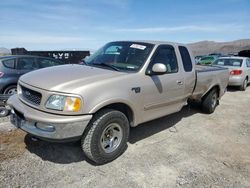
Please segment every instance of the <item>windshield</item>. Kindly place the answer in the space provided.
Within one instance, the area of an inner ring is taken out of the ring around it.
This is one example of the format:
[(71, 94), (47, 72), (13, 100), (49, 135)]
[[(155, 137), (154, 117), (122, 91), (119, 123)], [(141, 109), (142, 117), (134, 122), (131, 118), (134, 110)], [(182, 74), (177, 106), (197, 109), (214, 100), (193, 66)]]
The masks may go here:
[(107, 44), (92, 55), (84, 60), (86, 65), (94, 66), (98, 66), (106, 68), (112, 68), (113, 70), (124, 71), (131, 71), (135, 72), (137, 71), (142, 67), (150, 53), (151, 52), (154, 45), (146, 43), (136, 42), (112, 42)]
[(216, 65), (223, 66), (228, 66), (241, 67), (242, 63), (243, 60), (241, 59), (219, 59), (217, 60), (212, 64)]

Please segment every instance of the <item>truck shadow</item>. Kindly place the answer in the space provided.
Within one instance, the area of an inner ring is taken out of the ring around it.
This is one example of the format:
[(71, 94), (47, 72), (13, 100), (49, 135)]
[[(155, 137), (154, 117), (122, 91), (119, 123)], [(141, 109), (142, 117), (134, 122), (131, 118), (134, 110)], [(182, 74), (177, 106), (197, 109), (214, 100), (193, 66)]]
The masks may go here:
[[(227, 92), (242, 92), (239, 87), (235, 86), (228, 86), (227, 88)], [(248, 87), (247, 90), (248, 90), (250, 86), (250, 82), (247, 86)], [(244, 91), (243, 90), (243, 92), (244, 92)]]
[(130, 134), (129, 143), (133, 144), (137, 142), (153, 135), (170, 128), (177, 124), (181, 119), (192, 115), (196, 113), (201, 113), (201, 111), (198, 104), (193, 104), (191, 109), (189, 106), (185, 106), (181, 111), (152, 121), (145, 123), (133, 128), (131, 128)]
[(228, 86), (227, 88), (227, 92), (240, 92), (239, 87)]
[[(48, 142), (40, 140), (34, 141), (31, 136), (27, 134), (24, 139), (25, 145), (26, 143), (26, 148), (29, 152), (33, 153), (38, 156), (43, 160), (61, 164), (67, 164), (71, 163), (84, 161), (84, 160), (93, 165), (95, 165), (93, 162), (88, 160), (84, 155), (81, 149), (80, 145), (80, 141), (76, 142), (66, 143), (56, 143)], [(200, 113), (199, 107), (195, 106), (191, 108), (187, 106), (182, 109), (181, 111), (171, 115), (155, 120), (148, 122), (136, 127), (131, 129), (129, 143), (133, 144), (144, 139), (167, 129), (173, 126), (181, 120), (182, 118), (190, 116), (196, 113)]]
[(29, 152), (33, 153), (38, 156), (43, 160), (61, 164), (66, 164), (83, 161), (87, 159), (85, 157), (83, 154), (80, 146), (80, 142), (59, 143), (48, 142), (46, 141), (40, 140), (34, 141), (31, 135), (27, 134), (24, 139), (25, 145), (26, 143), (26, 148)]

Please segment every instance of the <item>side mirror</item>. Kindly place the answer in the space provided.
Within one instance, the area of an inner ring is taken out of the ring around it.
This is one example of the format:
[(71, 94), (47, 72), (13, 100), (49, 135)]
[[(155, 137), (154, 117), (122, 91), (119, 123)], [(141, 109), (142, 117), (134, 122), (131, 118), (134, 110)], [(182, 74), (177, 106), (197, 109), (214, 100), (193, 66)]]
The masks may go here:
[(153, 65), (152, 70), (154, 73), (161, 73), (159, 74), (163, 73), (166, 73), (167, 72), (167, 68), (164, 64), (160, 63), (157, 63)]
[(165, 65), (161, 63), (157, 63), (153, 65), (152, 70), (148, 70), (147, 73), (147, 75), (161, 75), (166, 73), (167, 72), (167, 68), (166, 65)]

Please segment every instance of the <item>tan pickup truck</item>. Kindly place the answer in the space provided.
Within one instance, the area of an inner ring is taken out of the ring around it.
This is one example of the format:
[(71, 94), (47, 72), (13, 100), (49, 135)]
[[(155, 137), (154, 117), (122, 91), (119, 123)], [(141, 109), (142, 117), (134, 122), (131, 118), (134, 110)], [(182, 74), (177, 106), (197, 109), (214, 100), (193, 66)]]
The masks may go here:
[(196, 66), (193, 58), (185, 45), (176, 43), (151, 41), (120, 41), (109, 43), (85, 60), (82, 65), (66, 65), (42, 69), (23, 75), (20, 79), (18, 85), (18, 94), (11, 97), (8, 101), (11, 111), (11, 121), (14, 125), (36, 137), (47, 140), (58, 141), (80, 140), (83, 151), (88, 158), (99, 164), (106, 163), (113, 160), (123, 153), (126, 147), (130, 128), (140, 124), (181, 110), (188, 100), (194, 100), (200, 102), (204, 112), (211, 113), (215, 110), (219, 100), (225, 92), (229, 77), (228, 69), (216, 67)]

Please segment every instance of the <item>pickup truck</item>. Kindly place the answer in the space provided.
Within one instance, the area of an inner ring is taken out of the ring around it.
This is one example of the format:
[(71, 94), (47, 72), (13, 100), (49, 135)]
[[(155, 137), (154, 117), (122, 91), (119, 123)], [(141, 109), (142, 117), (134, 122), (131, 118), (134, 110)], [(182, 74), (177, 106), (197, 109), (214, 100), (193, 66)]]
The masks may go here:
[(11, 110), (11, 122), (17, 127), (38, 138), (51, 141), (64, 141), (81, 140), (81, 146), (86, 157), (98, 164), (102, 164), (112, 161), (123, 153), (126, 149), (130, 128), (145, 122), (177, 112), (191, 100), (200, 102), (204, 112), (209, 113), (214, 112), (219, 100), (225, 93), (229, 78), (228, 69), (219, 67), (196, 66), (194, 59), (186, 45), (176, 43), (153, 41), (118, 41), (108, 43), (91, 56), (85, 60), (84, 65), (65, 65), (37, 70), (24, 75), (19, 80), (17, 94), (9, 98), (8, 103)]

